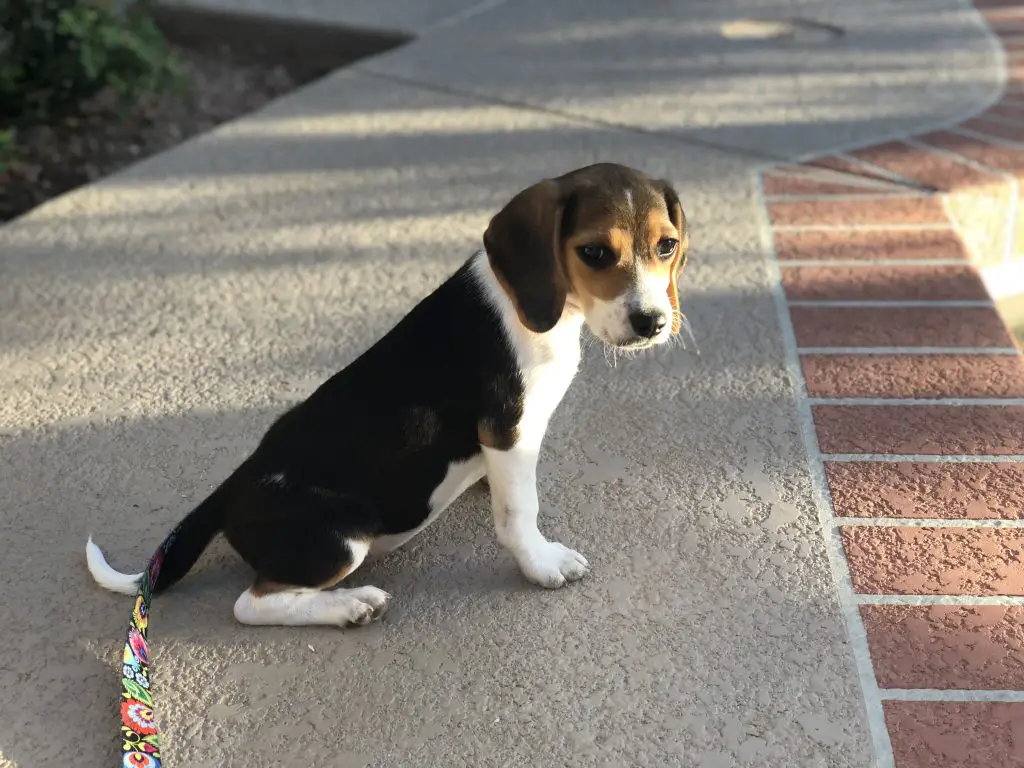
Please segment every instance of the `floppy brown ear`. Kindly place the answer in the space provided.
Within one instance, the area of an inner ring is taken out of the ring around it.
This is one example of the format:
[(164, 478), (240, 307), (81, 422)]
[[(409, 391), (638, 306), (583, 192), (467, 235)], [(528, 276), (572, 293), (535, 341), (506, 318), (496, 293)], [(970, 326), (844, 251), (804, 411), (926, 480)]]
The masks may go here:
[(678, 280), (687, 259), (689, 237), (685, 217), (678, 195), (672, 186), (666, 181), (661, 181), (666, 205), (672, 222), (678, 233), (679, 245), (670, 267), (670, 278), (668, 288), (668, 296), (673, 312), (671, 333), (676, 334), (681, 330), (683, 316), (679, 307)]
[(518, 193), (490, 222), (483, 239), (492, 269), (511, 298), (521, 322), (532, 331), (542, 333), (551, 329), (561, 316), (566, 301), (567, 287), (560, 256), (562, 234), (560, 230), (564, 206), (561, 188), (555, 180), (544, 180)]

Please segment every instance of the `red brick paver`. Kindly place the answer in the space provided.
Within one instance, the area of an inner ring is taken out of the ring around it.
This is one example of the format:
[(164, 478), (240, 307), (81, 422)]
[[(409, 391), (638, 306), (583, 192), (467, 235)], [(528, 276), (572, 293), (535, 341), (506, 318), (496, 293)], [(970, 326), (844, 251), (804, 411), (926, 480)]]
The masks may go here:
[(887, 701), (884, 706), (885, 720), (890, 734), (896, 768), (1024, 768), (1024, 703)]
[(784, 262), (790, 260), (838, 260), (933, 259), (967, 260), (967, 255), (964, 244), (955, 231), (950, 228), (945, 230), (926, 229), (922, 230), (887, 229), (832, 231), (777, 231), (774, 235), (775, 246), (778, 257)]
[(897, 197), (889, 199), (845, 200), (831, 200), (769, 203), (769, 212), (774, 226), (806, 226), (810, 227), (825, 226), (841, 227), (850, 225), (921, 224), (948, 225), (948, 219), (940, 201), (932, 196), (915, 197)]
[(880, 405), (819, 405), (811, 409), (821, 450), (825, 453), (837, 453), (955, 455), (1024, 455), (1024, 406)]
[(979, 689), (984, 690), (1024, 689), (1024, 606), (948, 606), (864, 605), (861, 609), (878, 684), (884, 688)]
[(806, 355), (800, 358), (808, 395), (820, 398), (859, 397), (867, 398), (1024, 398), (1024, 358), (1005, 355), (958, 355), (954, 354), (900, 355), (873, 354), (869, 355)]
[(911, 347), (1007, 347), (1013, 345), (1013, 340), (995, 309), (967, 307), (790, 307), (790, 316), (798, 345), (804, 347), (883, 347), (888, 346)]
[(1024, 487), (1024, 463), (984, 462), (975, 463), (953, 462), (825, 462), (825, 472), (835, 512), (839, 517), (864, 517), (978, 519), (1022, 519), (1024, 514), (1021, 492)]
[(855, 590), (867, 594), (966, 595), (1024, 595), (1024, 529), (932, 528), (901, 526), (846, 526), (840, 531)]
[(850, 153), (855, 156), (891, 171), (903, 177), (939, 190), (950, 191), (960, 188), (993, 183), (998, 179), (997, 174), (980, 170), (953, 156), (940, 154), (903, 142), (889, 142)]
[[(837, 527), (843, 550), (835, 555), (850, 581), (837, 584), (857, 606), (867, 644), (867, 706), (888, 733), (874, 733), (881, 763), (903, 768), (1024, 768), (1024, 467), (1024, 361), (998, 314), (991, 306), (978, 269), (1014, 261), (1024, 271), (1024, 208), (1017, 191), (1024, 178), (1024, 0), (975, 0), (1006, 47), (1009, 79), (1004, 100), (961, 124), (789, 166), (764, 176), (765, 202), (804, 385), (813, 436), (826, 486), (825, 519)], [(850, 174), (823, 182), (825, 169)]]
[(901, 191), (896, 188), (886, 188), (879, 186), (866, 186), (839, 182), (832, 179), (828, 179), (806, 175), (794, 175), (783, 173), (770, 173), (765, 173), (762, 179), (764, 192), (770, 196), (807, 195), (863, 195), (896, 194)]
[(826, 300), (849, 301), (971, 301), (988, 300), (989, 296), (976, 270), (968, 266), (870, 266), (784, 267), (782, 273), (782, 284), (790, 301)]

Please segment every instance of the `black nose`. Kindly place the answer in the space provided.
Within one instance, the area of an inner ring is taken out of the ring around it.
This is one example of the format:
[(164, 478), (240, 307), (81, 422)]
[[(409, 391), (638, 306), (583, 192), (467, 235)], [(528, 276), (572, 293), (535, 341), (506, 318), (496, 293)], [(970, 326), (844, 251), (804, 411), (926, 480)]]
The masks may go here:
[(633, 329), (638, 336), (645, 338), (651, 338), (655, 336), (665, 327), (667, 320), (664, 314), (658, 311), (649, 312), (647, 311), (634, 311), (629, 314), (629, 320)]

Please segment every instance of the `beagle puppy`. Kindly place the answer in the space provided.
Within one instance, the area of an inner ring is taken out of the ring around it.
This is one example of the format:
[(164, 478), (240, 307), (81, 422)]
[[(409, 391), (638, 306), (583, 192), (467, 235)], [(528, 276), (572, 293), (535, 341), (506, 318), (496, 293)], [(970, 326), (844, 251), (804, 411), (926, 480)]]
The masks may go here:
[[(396, 549), (424, 529), (469, 487), (485, 477), (490, 488), (495, 534), (530, 582), (554, 589), (587, 575), (588, 562), (580, 553), (546, 537), (538, 527), (537, 462), (548, 422), (578, 369), (583, 324), (605, 344), (632, 351), (665, 343), (683, 324), (676, 283), (687, 257), (688, 238), (685, 214), (671, 185), (619, 164), (597, 164), (540, 182), (517, 194), (489, 223), (480, 250), (381, 339), (302, 402), (279, 417), (250, 456), (182, 522), (152, 591), (159, 594), (183, 577), (218, 532), (255, 571), (255, 580), (233, 605), (237, 621), (252, 625), (343, 625), (368, 623), (385, 612), (390, 595), (374, 586), (334, 589), (370, 555)], [(101, 587), (134, 595), (142, 575), (114, 571), (90, 537), (86, 547), (89, 570)]]

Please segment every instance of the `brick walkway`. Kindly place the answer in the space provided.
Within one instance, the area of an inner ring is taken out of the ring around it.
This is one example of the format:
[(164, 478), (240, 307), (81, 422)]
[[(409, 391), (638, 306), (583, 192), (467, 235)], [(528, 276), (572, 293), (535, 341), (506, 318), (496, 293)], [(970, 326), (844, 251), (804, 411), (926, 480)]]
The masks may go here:
[(819, 513), (855, 650), (880, 766), (907, 768), (989, 768), (1024, 765), (1024, 358), (997, 314), (980, 272), (1015, 278), (1024, 272), (1024, 222), (1017, 188), (1024, 169), (1024, 3), (978, 0), (976, 4), (1005, 48), (1009, 79), (1003, 99), (981, 114), (949, 128), (767, 170), (761, 180), (776, 253), (784, 327), (788, 327), (792, 370), (803, 385), (804, 431), (818, 485)]

